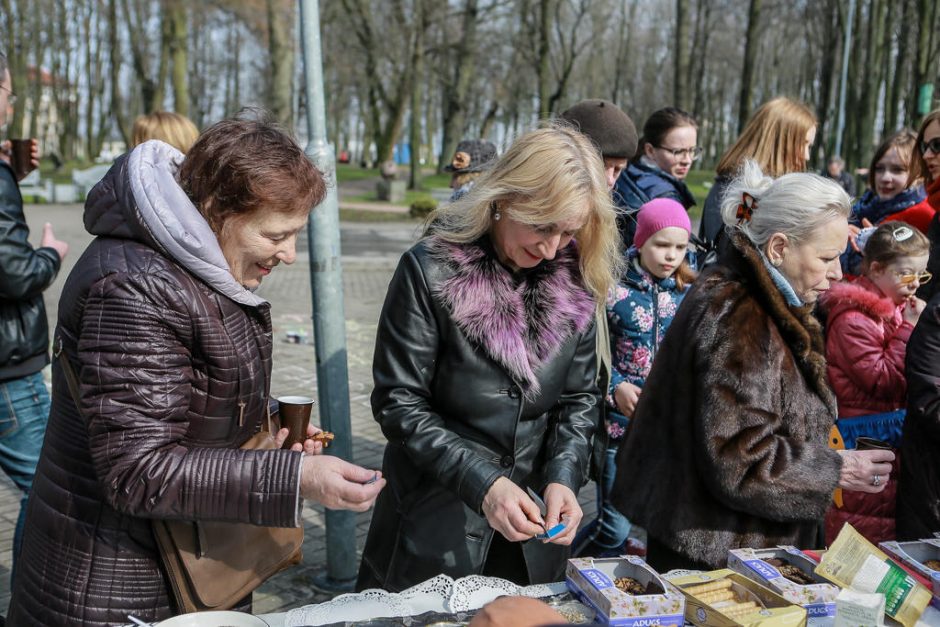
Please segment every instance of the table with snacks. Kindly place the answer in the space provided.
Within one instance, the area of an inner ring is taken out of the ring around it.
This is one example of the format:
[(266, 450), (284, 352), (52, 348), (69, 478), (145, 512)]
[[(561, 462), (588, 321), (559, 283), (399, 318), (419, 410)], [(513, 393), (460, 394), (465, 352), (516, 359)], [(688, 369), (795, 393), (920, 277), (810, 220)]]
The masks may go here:
[(371, 625), (385, 627), (467, 625), (480, 607), (501, 596), (528, 596), (545, 601), (573, 624), (599, 623), (629, 627), (657, 626), (746, 627), (901, 625), (905, 627), (940, 626), (940, 538), (910, 542), (883, 542), (875, 548), (848, 524), (827, 551), (804, 551), (788, 546), (757, 549), (743, 548), (729, 551), (727, 568), (713, 571), (671, 571), (660, 575), (639, 556), (569, 559), (564, 582), (522, 587), (502, 579), (472, 575), (455, 580), (442, 574), (397, 594), (374, 589), (340, 596), (328, 602), (296, 608), (287, 612), (257, 616), (242, 615), (244, 622), (186, 622), (184, 615), (159, 624), (169, 627), (195, 627), (220, 624), (249, 627), (274, 627)]

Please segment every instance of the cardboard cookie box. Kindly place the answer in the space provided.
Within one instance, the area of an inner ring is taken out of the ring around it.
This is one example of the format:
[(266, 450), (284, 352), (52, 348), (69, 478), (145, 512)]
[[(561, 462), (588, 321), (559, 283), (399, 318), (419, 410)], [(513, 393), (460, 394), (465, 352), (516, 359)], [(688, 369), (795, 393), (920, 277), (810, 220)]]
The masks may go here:
[(778, 593), (789, 602), (804, 607), (810, 619), (828, 617), (834, 617), (836, 612), (836, 601), (840, 588), (814, 572), (818, 563), (795, 547), (789, 546), (780, 546), (776, 548), (757, 549), (747, 548), (733, 549), (729, 551), (728, 564), (729, 568), (752, 579)]
[(566, 585), (581, 601), (595, 610), (596, 620), (611, 625), (630, 627), (653, 626), (674, 626), (681, 627), (684, 623), (684, 596), (666, 581), (640, 558), (631, 555), (614, 558), (569, 558), (566, 570)]
[(930, 604), (940, 609), (940, 539), (933, 538), (907, 542), (887, 541), (879, 543), (878, 547), (889, 556), (924, 578), (932, 589), (933, 598)]
[(712, 571), (671, 578), (670, 582), (681, 590), (686, 597), (686, 619), (695, 625), (711, 627), (735, 627), (746, 626), (777, 627), (792, 626), (801, 627), (807, 624), (807, 609), (792, 604), (775, 592), (744, 576), (729, 569)]

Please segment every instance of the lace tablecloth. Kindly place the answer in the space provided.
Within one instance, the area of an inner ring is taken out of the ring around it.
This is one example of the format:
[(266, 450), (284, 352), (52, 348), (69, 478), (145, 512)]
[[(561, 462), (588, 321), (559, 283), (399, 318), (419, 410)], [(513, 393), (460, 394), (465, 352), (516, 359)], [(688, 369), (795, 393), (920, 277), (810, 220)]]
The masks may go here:
[(430, 612), (453, 613), (476, 610), (497, 597), (507, 595), (520, 595), (538, 598), (564, 593), (566, 589), (564, 582), (521, 587), (509, 581), (493, 577), (471, 576), (455, 580), (445, 575), (440, 575), (399, 593), (391, 593), (381, 590), (369, 590), (359, 593), (341, 595), (327, 602), (294, 609), (282, 614), (272, 614), (260, 616), (273, 627), (290, 627), (322, 625), (347, 621), (359, 621), (375, 618), (409, 616)]

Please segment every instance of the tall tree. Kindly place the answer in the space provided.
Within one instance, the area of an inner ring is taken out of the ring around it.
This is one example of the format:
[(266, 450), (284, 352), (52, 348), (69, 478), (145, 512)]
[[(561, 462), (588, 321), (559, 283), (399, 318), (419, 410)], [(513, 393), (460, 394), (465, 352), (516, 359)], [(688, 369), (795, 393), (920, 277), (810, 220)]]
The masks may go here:
[(674, 105), (682, 109), (689, 109), (689, 83), (687, 79), (690, 62), (689, 55), (689, 5), (688, 0), (675, 0), (676, 22), (674, 45), (673, 100)]
[(917, 32), (916, 58), (913, 68), (911, 89), (908, 110), (913, 124), (916, 128), (925, 113), (929, 112), (932, 105), (927, 103), (926, 111), (920, 106), (923, 93), (931, 93), (937, 77), (936, 61), (937, 53), (936, 21), (938, 13), (937, 0), (916, 0)]
[(415, 0), (413, 10), (415, 24), (412, 47), (411, 70), (415, 78), (411, 80), (411, 95), (410, 148), (410, 163), (408, 185), (410, 189), (414, 190), (420, 187), (421, 171), (421, 163), (422, 125), (423, 117), (422, 99), (424, 95), (424, 83), (421, 79), (424, 73), (425, 55), (425, 34), (428, 28), (429, 12), (426, 8), (424, 0)]
[(290, 128), (293, 122), (292, 85), (294, 70), (294, 52), (293, 29), (289, 26), (294, 3), (287, 0), (266, 0), (271, 78), (271, 85), (269, 101), (271, 110), (279, 122)]
[(478, 45), (478, 33), (480, 14), (478, 0), (464, 0), (460, 18), (461, 27), (459, 35), (447, 43), (446, 30), (442, 35), (445, 40), (442, 67), (442, 135), (441, 152), (437, 168), (441, 172), (466, 129), (467, 119), (467, 100), (476, 74)]
[(546, 118), (552, 114), (551, 102), (551, 84), (550, 67), (551, 59), (550, 55), (551, 43), (552, 16), (559, 0), (539, 0), (539, 20), (537, 32), (537, 55), (538, 63), (537, 67), (538, 89), (539, 117)]
[[(158, 41), (156, 56), (152, 50), (153, 46), (148, 33), (154, 20), (160, 19), (160, 15), (154, 13), (154, 9), (159, 9), (160, 5), (156, 3), (151, 4), (142, 0), (123, 0), (124, 20), (128, 43), (131, 49), (132, 63), (136, 80), (139, 85), (142, 111), (146, 113), (163, 108), (166, 80), (168, 72), (170, 52), (169, 47), (169, 38), (161, 35)], [(155, 57), (158, 62), (155, 72), (152, 61)]]
[(189, 116), (190, 102), (188, 84), (188, 52), (187, 13), (185, 3), (181, 0), (163, 0), (166, 2), (163, 15), (164, 31), (167, 40), (164, 44), (168, 51), (170, 63), (170, 78), (173, 89), (174, 103), (174, 110), (181, 115)]
[(757, 35), (760, 18), (762, 0), (749, 0), (748, 20), (745, 38), (745, 44), (738, 111), (738, 134), (742, 131), (747, 122), (751, 112), (754, 69), (756, 64)]

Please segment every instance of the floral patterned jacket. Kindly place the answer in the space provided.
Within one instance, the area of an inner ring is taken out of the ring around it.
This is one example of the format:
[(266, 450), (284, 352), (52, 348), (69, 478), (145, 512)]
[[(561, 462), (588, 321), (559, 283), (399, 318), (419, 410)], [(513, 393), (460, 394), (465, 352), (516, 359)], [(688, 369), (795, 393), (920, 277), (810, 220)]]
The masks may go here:
[(642, 388), (649, 373), (657, 349), (687, 290), (679, 290), (673, 277), (656, 279), (640, 266), (636, 249), (631, 247), (628, 252), (628, 269), (618, 285), (609, 292), (606, 305), (612, 354), (612, 372), (607, 397), (607, 429), (611, 440), (620, 440), (623, 436), (630, 418), (618, 412), (614, 399), (614, 391), (619, 384), (626, 381)]

